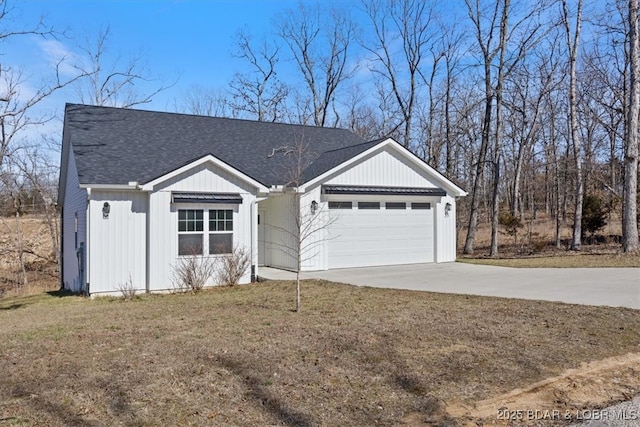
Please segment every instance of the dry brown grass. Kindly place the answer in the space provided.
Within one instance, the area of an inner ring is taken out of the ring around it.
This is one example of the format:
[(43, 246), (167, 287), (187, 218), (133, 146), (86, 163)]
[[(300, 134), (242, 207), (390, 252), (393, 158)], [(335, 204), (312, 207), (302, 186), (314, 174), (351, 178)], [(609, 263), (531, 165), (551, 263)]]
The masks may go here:
[[(295, 291), (292, 282), (271, 282), (205, 291), (198, 295), (147, 296), (130, 301), (45, 295), (0, 300), (0, 418), (9, 423), (32, 425), (315, 425), (393, 425), (408, 419), (413, 423), (458, 423), (444, 411), (450, 402), (470, 403), (495, 396), (577, 367), (579, 363), (640, 350), (640, 313), (631, 309), (581, 306), (542, 302), (353, 287), (311, 280), (303, 284), (304, 312), (293, 314)], [(625, 392), (639, 393), (640, 385)]]
[(597, 268), (618, 267), (640, 267), (640, 253), (626, 254), (621, 253), (619, 243), (621, 231), (620, 219), (615, 218), (611, 219), (609, 224), (596, 236), (585, 238), (582, 245), (581, 251), (577, 252), (568, 250), (572, 231), (569, 224), (564, 224), (561, 229), (562, 248), (555, 248), (555, 225), (550, 217), (543, 215), (534, 220), (525, 220), (523, 228), (518, 231), (517, 238), (507, 235), (501, 227), (499, 237), (499, 255), (493, 258), (489, 258), (491, 231), (489, 224), (483, 221), (479, 224), (474, 247), (474, 255), (462, 255), (466, 233), (466, 229), (461, 230), (458, 234), (459, 261), (471, 263), (511, 267), (548, 268), (584, 268), (593, 267)]
[(640, 267), (640, 253), (622, 254), (617, 252), (613, 253), (602, 253), (594, 254), (559, 251), (552, 255), (548, 254), (524, 257), (512, 258), (483, 258), (463, 256), (458, 258), (458, 261), (467, 263), (522, 268), (617, 268), (626, 267), (636, 268)]
[(24, 246), (30, 253), (25, 254), (26, 267), (28, 280), (28, 286), (22, 285), (22, 276), (17, 254), (13, 251), (16, 237), (16, 222), (14, 217), (0, 217), (0, 296), (5, 295), (11, 296), (36, 294), (55, 289), (59, 286), (56, 264), (52, 263), (53, 253), (52, 241), (46, 224), (42, 218), (32, 215), (20, 218), (20, 227), (23, 233)]

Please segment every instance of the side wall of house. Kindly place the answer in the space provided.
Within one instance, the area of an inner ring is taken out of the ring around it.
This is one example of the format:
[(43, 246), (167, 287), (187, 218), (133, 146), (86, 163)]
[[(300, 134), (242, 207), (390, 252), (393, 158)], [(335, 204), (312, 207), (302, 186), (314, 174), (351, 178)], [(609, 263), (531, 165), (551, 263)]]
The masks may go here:
[[(235, 246), (241, 247), (250, 252), (253, 258), (257, 261), (257, 254), (252, 253), (252, 242), (257, 241), (257, 222), (251, 215), (255, 202), (254, 188), (231, 174), (207, 163), (157, 185), (149, 195), (148, 246), (149, 250), (148, 281), (149, 290), (154, 291), (174, 289), (174, 269), (183, 257), (178, 256), (178, 209), (233, 209), (233, 242)], [(243, 199), (241, 204), (232, 204), (172, 203), (172, 192), (239, 193)], [(251, 278), (251, 270), (249, 267), (239, 283), (249, 283)], [(211, 278), (207, 285), (216, 285), (215, 278)]]
[[(304, 220), (303, 222), (307, 231), (305, 234), (302, 246), (302, 270), (307, 271), (324, 270), (328, 269), (328, 248), (329, 230), (332, 220), (328, 208), (328, 203), (322, 198), (320, 185), (302, 195), (301, 208), (301, 216)], [(311, 205), (315, 201), (317, 205), (315, 213), (311, 213)]]
[[(89, 207), (89, 222), (90, 230), (88, 251), (89, 269), (89, 290), (92, 295), (101, 294), (120, 294), (120, 288), (127, 287), (132, 287), (139, 292), (145, 291), (146, 285), (146, 236), (147, 194), (137, 190), (125, 191), (104, 191), (93, 189), (90, 196)], [(110, 206), (108, 215), (102, 213), (106, 202)]]
[(81, 292), (85, 290), (84, 285), (86, 278), (82, 278), (80, 272), (85, 269), (86, 262), (82, 259), (86, 237), (87, 192), (80, 187), (75, 159), (73, 151), (69, 149), (67, 168), (62, 216), (62, 266), (63, 274), (62, 283), (65, 289), (75, 292)]
[[(442, 198), (435, 206), (435, 226), (436, 234), (435, 238), (436, 242), (435, 262), (451, 262), (455, 261), (457, 256), (456, 252), (457, 240), (456, 217), (457, 212), (456, 199), (449, 195)], [(450, 204), (450, 209), (447, 213), (447, 204)]]

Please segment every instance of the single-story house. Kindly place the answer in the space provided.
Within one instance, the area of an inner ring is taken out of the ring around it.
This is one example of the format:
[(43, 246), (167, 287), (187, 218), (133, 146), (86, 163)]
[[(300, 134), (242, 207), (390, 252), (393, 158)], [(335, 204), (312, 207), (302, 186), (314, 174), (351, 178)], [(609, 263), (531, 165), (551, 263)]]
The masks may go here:
[[(250, 253), (251, 263), (240, 283), (247, 283), (256, 278), (262, 265), (297, 271), (300, 250), (302, 271), (399, 264), (454, 261), (456, 257), (456, 199), (467, 193), (390, 137), (368, 142), (348, 130), (85, 105), (67, 104), (65, 110), (58, 203), (62, 214), (61, 263), (61, 286), (71, 291), (95, 294), (117, 294), (122, 284), (129, 283), (139, 291), (153, 292), (172, 289), (172, 271), (179, 259), (190, 256), (220, 257), (240, 246)], [(300, 246), (296, 236), (306, 233)]]

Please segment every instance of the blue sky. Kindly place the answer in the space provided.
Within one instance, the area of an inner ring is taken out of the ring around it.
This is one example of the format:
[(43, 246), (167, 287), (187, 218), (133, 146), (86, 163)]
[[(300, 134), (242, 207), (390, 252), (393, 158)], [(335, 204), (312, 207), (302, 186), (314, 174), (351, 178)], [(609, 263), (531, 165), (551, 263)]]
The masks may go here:
[(45, 73), (50, 65), (52, 56), (59, 55), (67, 49), (73, 52), (75, 43), (81, 42), (87, 37), (95, 38), (102, 28), (110, 27), (111, 33), (108, 51), (111, 58), (121, 57), (125, 59), (140, 52), (144, 58), (150, 75), (168, 82), (178, 80), (177, 85), (157, 98), (148, 108), (166, 109), (181, 92), (195, 83), (211, 87), (224, 85), (243, 64), (231, 57), (234, 36), (238, 30), (246, 27), (254, 34), (269, 33), (272, 18), (278, 13), (288, 8), (296, 7), (297, 0), (185, 0), (147, 1), (47, 0), (14, 1), (13, 28), (32, 25), (43, 15), (46, 22), (68, 36), (46, 42), (38, 37), (30, 36), (2, 45), (3, 63), (17, 65), (29, 71), (28, 78), (36, 84), (39, 73)]
[[(15, 37), (0, 45), (0, 62), (3, 71), (10, 67), (22, 73), (21, 96), (27, 100), (46, 81), (52, 81), (53, 63), (65, 55), (67, 64), (87, 62), (79, 53), (78, 45), (87, 45), (87, 38), (94, 40), (103, 29), (110, 27), (106, 63), (118, 60), (123, 65), (133, 56), (142, 55), (145, 75), (156, 80), (150, 83), (147, 92), (163, 83), (176, 85), (155, 96), (152, 102), (135, 108), (175, 112), (185, 93), (194, 85), (212, 89), (224, 87), (243, 66), (241, 61), (232, 57), (234, 37), (238, 30), (245, 28), (255, 36), (269, 35), (273, 18), (287, 9), (297, 7), (299, 0), (37, 0), (10, 0), (12, 20), (3, 20), (3, 27), (15, 30), (33, 27), (42, 16), (46, 24), (64, 33), (64, 37), (46, 38), (32, 35)], [(63, 111), (65, 102), (79, 102), (77, 88), (65, 88), (39, 104), (33, 112), (39, 116), (54, 117), (50, 122), (23, 130), (21, 139), (38, 143), (44, 135), (54, 141), (61, 141)], [(62, 69), (68, 79), (76, 71), (69, 66)], [(54, 152), (51, 157), (57, 160), (58, 155)]]

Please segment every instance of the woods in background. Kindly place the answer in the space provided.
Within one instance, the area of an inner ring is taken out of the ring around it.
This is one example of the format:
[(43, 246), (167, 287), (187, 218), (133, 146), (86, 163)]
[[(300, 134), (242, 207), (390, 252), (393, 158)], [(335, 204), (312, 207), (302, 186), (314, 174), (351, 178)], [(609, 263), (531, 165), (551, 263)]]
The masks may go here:
[[(453, 2), (427, 2), (416, 0), (363, 0), (355, 10), (334, 4), (302, 2), (298, 8), (273, 18), (273, 34), (250, 35), (245, 29), (237, 33), (237, 54), (247, 65), (226, 87), (216, 88), (217, 97), (208, 98), (217, 108), (211, 109), (233, 117), (348, 128), (367, 139), (389, 135), (466, 188), (470, 194), (462, 203), (459, 221), (466, 226), (463, 252), (473, 254), (478, 220), (490, 223), (492, 231), (490, 255), (498, 255), (498, 229), (505, 212), (521, 221), (544, 211), (556, 222), (555, 244), (561, 246), (561, 224), (569, 224), (574, 231), (568, 248), (579, 251), (584, 234), (582, 213), (585, 197), (602, 199), (610, 212), (622, 218), (622, 251), (637, 251), (638, 61), (637, 1), (609, 1), (583, 5), (583, 0), (550, 0), (539, 2), (504, 0), (468, 0)], [(198, 113), (207, 91), (192, 91), (178, 110)]]

